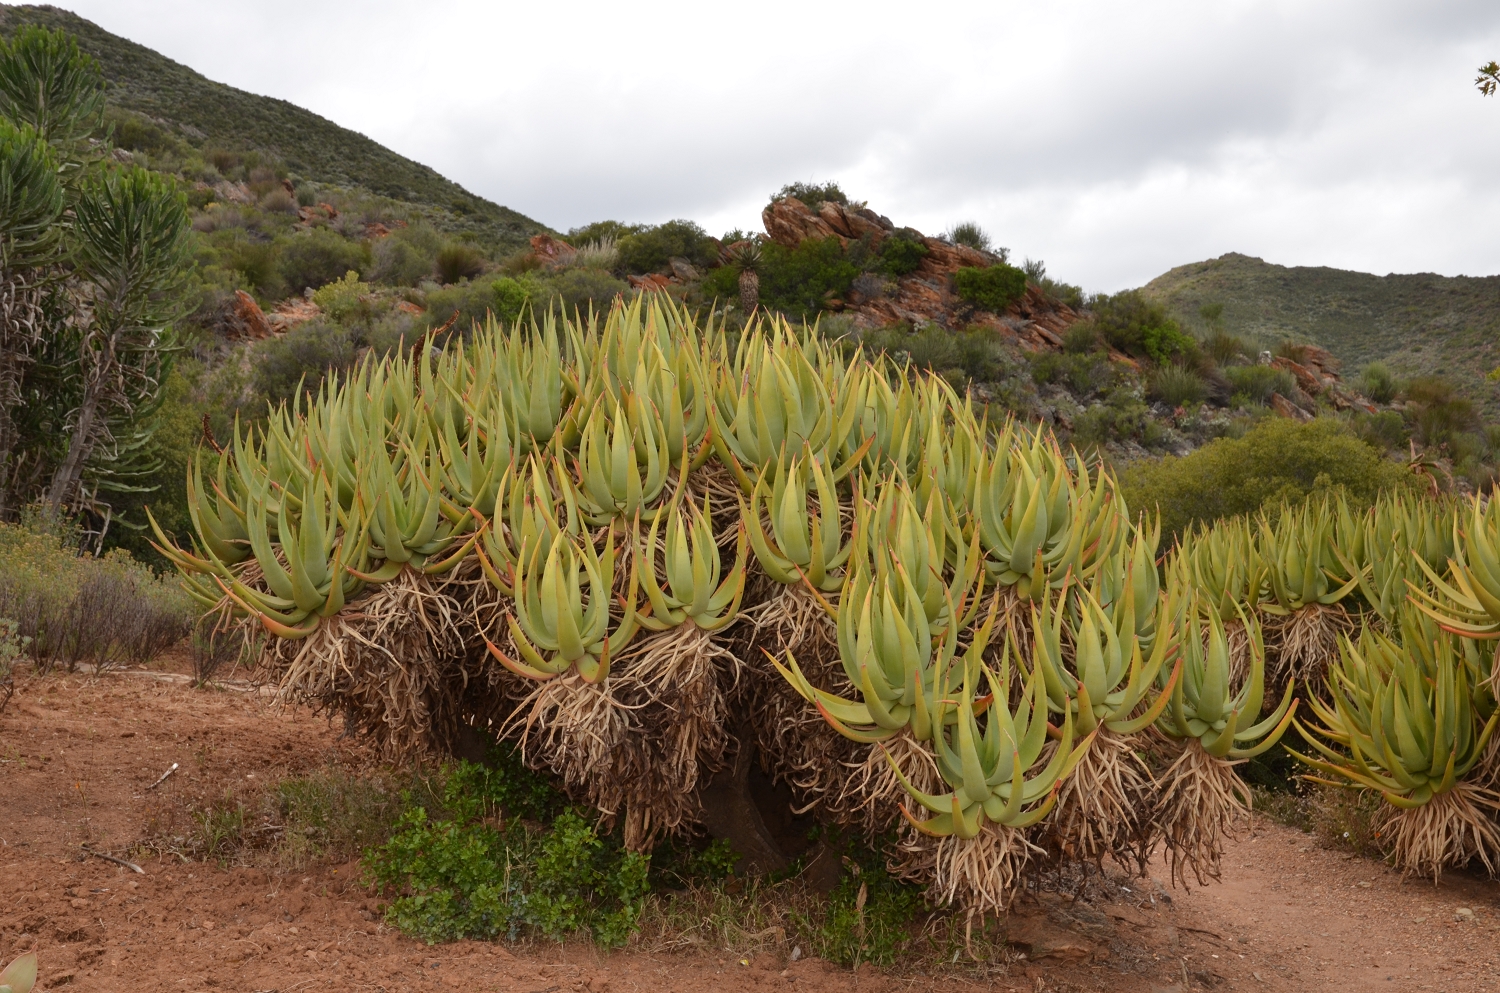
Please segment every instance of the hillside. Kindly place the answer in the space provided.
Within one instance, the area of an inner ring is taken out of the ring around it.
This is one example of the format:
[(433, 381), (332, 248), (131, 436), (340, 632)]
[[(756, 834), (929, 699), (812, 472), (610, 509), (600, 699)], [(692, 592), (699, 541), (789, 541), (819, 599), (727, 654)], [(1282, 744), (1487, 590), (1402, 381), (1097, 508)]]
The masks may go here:
[(372, 140), (283, 100), (260, 96), (216, 82), (145, 47), (115, 35), (70, 12), (51, 6), (0, 6), (0, 32), (10, 34), (22, 23), (36, 23), (69, 31), (100, 63), (110, 87), (110, 103), (171, 125), (179, 135), (198, 147), (211, 146), (235, 151), (260, 150), (279, 156), (294, 175), (323, 184), (352, 188), (437, 209), (450, 215), (444, 228), (470, 230), (479, 241), (495, 248), (519, 247), (532, 235), (547, 230), (543, 225), (515, 211), (476, 196), (430, 168), (399, 155)]
[(1381, 276), (1323, 267), (1286, 267), (1232, 252), (1218, 258), (1177, 267), (1149, 282), (1142, 292), (1166, 305), (1186, 326), (1206, 331), (1199, 309), (1205, 303), (1222, 302), (1224, 329), (1266, 348), (1286, 338), (1317, 344), (1332, 352), (1351, 375), (1368, 361), (1383, 360), (1399, 375), (1438, 374), (1453, 381), (1482, 408), (1488, 419), (1500, 414), (1500, 389), (1485, 381), (1484, 373), (1500, 365), (1500, 277), (1447, 277), (1431, 274), (1393, 274)]

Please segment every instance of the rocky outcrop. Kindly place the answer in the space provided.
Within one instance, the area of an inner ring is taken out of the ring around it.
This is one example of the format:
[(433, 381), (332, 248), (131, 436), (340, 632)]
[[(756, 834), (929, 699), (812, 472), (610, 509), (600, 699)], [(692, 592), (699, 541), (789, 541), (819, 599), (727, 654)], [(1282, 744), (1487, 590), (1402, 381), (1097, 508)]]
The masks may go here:
[(531, 253), (543, 268), (552, 269), (563, 268), (570, 264), (576, 255), (576, 249), (565, 241), (546, 234), (538, 234), (530, 238)]
[[(830, 309), (844, 312), (859, 328), (876, 328), (904, 322), (914, 325), (937, 324), (946, 327), (990, 327), (1030, 351), (1060, 347), (1064, 331), (1081, 316), (1066, 305), (1047, 297), (1033, 285), (1001, 315), (980, 311), (960, 299), (954, 291), (954, 275), (963, 267), (985, 268), (1000, 261), (995, 255), (908, 230), (905, 235), (920, 238), (928, 252), (914, 273), (893, 279), (867, 274), (858, 278), (846, 297), (829, 301)], [(866, 239), (873, 250), (897, 230), (892, 221), (866, 207), (824, 202), (815, 210), (796, 198), (784, 198), (769, 205), (761, 215), (769, 240), (793, 248), (808, 239), (838, 237), (845, 246), (853, 240)]]
[(266, 316), (252, 296), (242, 290), (237, 290), (225, 309), (219, 323), (220, 330), (228, 338), (240, 340), (258, 340), (272, 336), (273, 329)]
[(268, 319), (272, 331), (278, 334), (283, 333), (322, 314), (321, 308), (310, 299), (303, 297), (293, 297), (279, 303)]

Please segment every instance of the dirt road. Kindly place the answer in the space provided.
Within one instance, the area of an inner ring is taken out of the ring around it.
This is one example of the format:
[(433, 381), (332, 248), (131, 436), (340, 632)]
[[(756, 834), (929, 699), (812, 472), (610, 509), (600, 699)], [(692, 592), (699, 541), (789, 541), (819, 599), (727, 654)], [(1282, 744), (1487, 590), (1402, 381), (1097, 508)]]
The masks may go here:
[[(285, 875), (170, 858), (146, 860), (144, 876), (86, 854), (79, 845), (123, 853), (144, 837), (186, 832), (190, 807), (235, 788), (359, 757), (320, 720), (303, 711), (273, 712), (253, 693), (197, 691), (137, 674), (96, 679), (50, 677), (25, 683), (0, 719), (0, 959), (35, 948), (43, 963), (40, 989), (209, 991), (440, 990), (617, 993), (641, 990), (705, 993), (766, 988), (879, 991), (915, 988), (935, 980), (894, 970), (849, 970), (808, 958), (709, 951), (663, 955), (636, 948), (604, 955), (585, 945), (420, 944), (382, 926), (354, 863)], [(1246, 991), (1500, 990), (1500, 884), (1455, 874), (1439, 884), (1400, 877), (1374, 862), (1323, 849), (1308, 835), (1260, 819), (1228, 852), (1222, 884), (1188, 891), (1162, 886), (1163, 870), (1109, 900), (1029, 900), (1006, 922), (1014, 960), (944, 976), (943, 985), (1003, 990)], [(174, 762), (179, 771), (150, 788)]]

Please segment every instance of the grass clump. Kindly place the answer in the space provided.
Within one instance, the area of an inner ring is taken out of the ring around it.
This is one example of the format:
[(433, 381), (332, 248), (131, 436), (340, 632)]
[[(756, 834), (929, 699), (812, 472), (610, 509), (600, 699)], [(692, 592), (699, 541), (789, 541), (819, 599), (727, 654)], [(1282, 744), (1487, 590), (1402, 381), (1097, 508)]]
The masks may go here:
[(1153, 396), (1173, 407), (1195, 407), (1203, 403), (1208, 393), (1208, 387), (1203, 377), (1193, 370), (1174, 365), (1168, 365), (1157, 370), (1151, 381), (1151, 392)]
[(961, 245), (981, 251), (989, 251), (991, 247), (991, 238), (977, 222), (965, 221), (954, 225), (946, 235), (947, 239), (957, 245)]
[(1400, 391), (1399, 383), (1394, 375), (1384, 363), (1376, 361), (1365, 365), (1357, 382), (1359, 388), (1372, 401), (1383, 404), (1390, 403)]
[(1277, 394), (1290, 398), (1297, 390), (1296, 381), (1292, 374), (1286, 370), (1258, 364), (1243, 366), (1232, 366), (1224, 369), (1223, 374), (1230, 386), (1232, 404), (1239, 406), (1254, 404), (1264, 405), (1269, 403), (1272, 396)]

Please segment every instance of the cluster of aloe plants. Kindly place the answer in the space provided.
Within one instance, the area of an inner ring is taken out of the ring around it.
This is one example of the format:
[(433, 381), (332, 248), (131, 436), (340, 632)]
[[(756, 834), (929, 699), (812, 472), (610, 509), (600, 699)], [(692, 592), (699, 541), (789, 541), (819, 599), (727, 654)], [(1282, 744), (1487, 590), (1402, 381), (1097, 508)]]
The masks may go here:
[[(1223, 836), (1249, 795), (1233, 763), (1272, 746), (1294, 720), (1293, 679), (1270, 672), (1261, 621), (1286, 653), (1287, 620), (1366, 596), (1381, 617), (1402, 615), (1399, 583), (1443, 566), (1444, 531), (1399, 500), (1362, 515), (1330, 502), (1270, 523), (1235, 522), (1191, 536), (1160, 564), (1156, 525), (1129, 512), (1110, 473), (1038, 431), (980, 413), (942, 379), (775, 321), (730, 335), (663, 300), (644, 298), (603, 316), (475, 333), (378, 359), (197, 459), (188, 478), (196, 537), (188, 549), (157, 537), (205, 608), (274, 634), (266, 659), (288, 693), (343, 712), (356, 728), (403, 749), (444, 746), (461, 724), (487, 724), (517, 738), (533, 765), (550, 770), (640, 847), (703, 822), (702, 791), (736, 748), (759, 742), (763, 762), (825, 816), (870, 830), (906, 824), (901, 870), (927, 878), (938, 895), (984, 909), (1003, 907), (1018, 870), (1039, 851), (1054, 860), (1145, 859), (1161, 845), (1201, 878), (1216, 871)], [(1477, 567), (1434, 594), (1460, 606), (1457, 623), (1500, 633), (1481, 553), (1466, 552)], [(1424, 557), (1418, 571), (1373, 554), (1392, 527)]]

